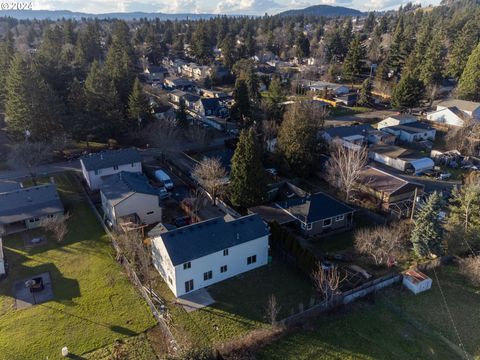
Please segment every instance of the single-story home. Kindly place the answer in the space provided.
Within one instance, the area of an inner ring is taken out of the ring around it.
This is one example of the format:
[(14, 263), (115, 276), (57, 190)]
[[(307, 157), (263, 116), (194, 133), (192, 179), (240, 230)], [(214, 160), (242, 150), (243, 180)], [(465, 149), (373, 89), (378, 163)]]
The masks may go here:
[(303, 197), (295, 197), (275, 203), (275, 206), (290, 216), (290, 222), (296, 223), (304, 236), (313, 236), (322, 235), (333, 231), (346, 230), (352, 229), (353, 221), (353, 216), (354, 210), (345, 204), (329, 195), (321, 192)]
[(334, 100), (347, 106), (354, 106), (357, 102), (358, 97), (358, 93), (356, 92), (350, 92), (346, 94), (340, 94), (335, 96), (334, 99)]
[(330, 142), (337, 138), (342, 140), (355, 139), (360, 139), (366, 143), (369, 132), (376, 130), (369, 124), (360, 124), (362, 125), (342, 126), (328, 128), (323, 131), (321, 135), (325, 141)]
[(126, 148), (128, 149), (110, 150), (90, 154), (83, 157), (80, 160), (83, 176), (91, 190), (99, 190), (103, 183), (103, 179), (105, 176), (117, 174), (123, 171), (129, 172), (140, 173), (142, 172), (142, 167), (141, 163), (142, 159), (140, 154), (135, 148)]
[(417, 120), (415, 116), (407, 114), (396, 114), (398, 115), (394, 115), (387, 117), (381, 121), (377, 124), (377, 129), (381, 129), (385, 127), (400, 125), (417, 122)]
[(121, 221), (130, 221), (139, 224), (152, 224), (162, 221), (162, 208), (159, 194), (159, 190), (151, 186), (146, 176), (140, 173), (121, 172), (117, 174), (108, 176), (104, 181), (100, 191), (103, 211), (105, 216), (112, 224), (116, 229), (121, 223)]
[(148, 78), (151, 82), (163, 82), (163, 81), (168, 74), (168, 70), (164, 67), (158, 66), (148, 65), (144, 71), (144, 74), (146, 74)]
[(162, 233), (157, 232), (148, 236), (152, 239), (152, 260), (155, 267), (176, 297), (181, 296), (267, 264), (268, 260), (268, 246), (269, 229), (258, 214), (253, 214), (228, 221), (222, 217), (215, 218)]
[(379, 144), (377, 145), (373, 145), (368, 148), (368, 155), (370, 159), (404, 172), (411, 172), (417, 174), (419, 174), (434, 168), (434, 163), (432, 159), (416, 153), (415, 151), (394, 145)]
[(378, 206), (381, 209), (386, 211), (391, 210), (401, 212), (403, 213), (404, 208), (403, 204), (410, 205), (414, 200), (415, 195), (419, 196), (423, 194), (424, 186), (404, 179), (372, 166), (366, 166), (361, 172), (358, 181), (356, 182), (360, 192), (370, 195), (377, 200)]
[(432, 285), (432, 279), (425, 274), (417, 270), (411, 269), (404, 272), (402, 281), (403, 285), (413, 292), (415, 294), (426, 291), (430, 289)]
[(347, 94), (351, 91), (348, 86), (342, 84), (338, 84), (322, 81), (310, 81), (306, 80), (302, 82), (303, 87), (309, 90), (317, 93), (321, 93), (326, 92), (335, 96)]
[(450, 100), (443, 101), (438, 104), (437, 105), (436, 109), (439, 110), (455, 107), (467, 115), (475, 119), (480, 119), (480, 102), (476, 102), (463, 100), (454, 99)]
[(427, 140), (434, 141), (436, 133), (436, 130), (426, 124), (419, 122), (412, 122), (403, 124), (391, 126), (386, 126), (381, 129), (383, 131), (394, 135), (400, 140), (406, 142), (414, 142), (423, 141)]
[(471, 117), (456, 107), (440, 108), (437, 107), (437, 110), (426, 114), (426, 119), (428, 120), (441, 125), (454, 126), (459, 127), (463, 126), (464, 122)]
[(64, 208), (56, 188), (55, 184), (44, 184), (15, 190), (10, 192), (0, 193), (0, 236), (39, 227), (43, 219), (51, 218), (64, 213)]

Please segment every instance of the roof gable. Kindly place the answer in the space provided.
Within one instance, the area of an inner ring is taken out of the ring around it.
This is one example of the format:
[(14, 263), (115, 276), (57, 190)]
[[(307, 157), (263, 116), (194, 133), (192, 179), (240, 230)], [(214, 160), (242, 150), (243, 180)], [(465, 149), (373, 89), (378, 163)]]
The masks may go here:
[(139, 152), (133, 148), (126, 148), (128, 149), (110, 150), (104, 151), (97, 153), (93, 153), (85, 156), (80, 159), (81, 162), (87, 171), (97, 170), (101, 169), (110, 168), (114, 166), (118, 166), (133, 163), (139, 163), (142, 159)]
[(174, 266), (209, 255), (227, 248), (233, 247), (268, 235), (269, 231), (267, 226), (258, 214), (253, 214), (236, 219), (228, 222), (222, 217), (215, 218), (176, 229), (159, 235), (154, 241), (163, 241), (165, 247)]

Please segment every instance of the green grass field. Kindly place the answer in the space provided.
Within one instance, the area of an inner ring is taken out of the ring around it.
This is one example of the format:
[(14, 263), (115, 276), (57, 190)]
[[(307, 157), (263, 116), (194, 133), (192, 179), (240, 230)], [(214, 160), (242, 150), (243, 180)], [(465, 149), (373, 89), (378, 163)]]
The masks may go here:
[[(16, 360), (41, 359), (60, 359), (60, 349), (66, 345), (73, 354), (80, 355), (106, 346), (117, 340), (142, 333), (155, 324), (152, 316), (143, 300), (130, 283), (115, 260), (109, 239), (106, 235), (89, 207), (78, 186), (69, 175), (60, 175), (56, 179), (64, 204), (72, 216), (68, 222), (69, 231), (63, 243), (59, 244), (49, 238), (46, 244), (26, 249), (21, 235), (17, 234), (4, 239), (4, 253), (10, 267), (9, 276), (0, 282), (0, 359)], [(20, 310), (15, 309), (12, 294), (12, 286), (15, 281), (46, 271), (50, 272), (55, 300)], [(39, 235), (40, 229), (33, 232)]]
[[(295, 359), (329, 360), (334, 359), (446, 359), (461, 359), (463, 352), (458, 346), (459, 341), (445, 307), (436, 279), (432, 272), (433, 284), (431, 291), (416, 295), (400, 287), (396, 287), (377, 294), (375, 303), (359, 302), (337, 314), (326, 315), (318, 320), (310, 331), (303, 331), (290, 334), (260, 351), (257, 358), (264, 360)], [(445, 297), (461, 339), (471, 359), (477, 358), (480, 354), (480, 291), (470, 286), (454, 267), (445, 267), (437, 271)]]
[(249, 331), (264, 327), (269, 326), (264, 316), (268, 299), (271, 294), (275, 294), (280, 306), (279, 319), (289, 316), (292, 310), (298, 311), (299, 304), (303, 303), (306, 308), (313, 294), (312, 286), (306, 278), (294, 269), (274, 260), (272, 264), (256, 269), (220, 283), (210, 286), (208, 290), (210, 294), (216, 301), (212, 306), (189, 313), (182, 308), (173, 304), (174, 300), (173, 295), (164, 282), (160, 281), (157, 288), (159, 292), (169, 303), (168, 307), (171, 313), (173, 329), (178, 339), (197, 345), (217, 345), (223, 342), (243, 335)]

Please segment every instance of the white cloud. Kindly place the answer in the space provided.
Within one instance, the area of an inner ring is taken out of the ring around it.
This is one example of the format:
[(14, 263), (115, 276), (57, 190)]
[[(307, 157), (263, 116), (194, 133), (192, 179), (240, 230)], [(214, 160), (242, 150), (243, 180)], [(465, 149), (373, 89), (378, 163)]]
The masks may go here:
[(272, 10), (277, 10), (284, 7), (284, 5), (280, 4), (273, 0), (223, 0), (218, 3), (214, 13), (258, 13), (260, 14)]

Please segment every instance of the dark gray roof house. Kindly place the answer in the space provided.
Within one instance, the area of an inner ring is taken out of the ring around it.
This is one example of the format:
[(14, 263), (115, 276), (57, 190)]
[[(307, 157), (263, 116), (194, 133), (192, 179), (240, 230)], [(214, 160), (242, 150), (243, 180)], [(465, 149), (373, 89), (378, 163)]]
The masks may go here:
[(101, 190), (106, 199), (114, 205), (115, 205), (136, 193), (154, 195), (159, 196), (159, 190), (151, 186), (146, 175), (139, 173), (134, 173), (122, 171), (118, 174), (107, 176), (103, 182)]
[(253, 214), (231, 221), (227, 221), (222, 217), (215, 218), (166, 232), (161, 235), (165, 247), (174, 266), (206, 256), (224, 249), (233, 247), (268, 235), (269, 229), (258, 214)]
[(370, 131), (376, 130), (370, 125), (368, 124), (363, 124), (359, 125), (347, 126), (342, 126), (325, 129), (324, 134), (327, 135), (328, 140), (336, 138), (343, 138), (358, 135), (362, 135), (364, 136)]
[(0, 194), (0, 234), (24, 230), (39, 226), (40, 222), (43, 218), (52, 216), (63, 212), (64, 208), (56, 188), (55, 184), (44, 184), (3, 193)]
[(102, 169), (128, 164), (134, 163), (141, 162), (142, 159), (139, 152), (133, 148), (126, 148), (128, 149), (110, 150), (104, 151), (97, 153), (93, 153), (85, 156), (80, 159), (81, 162), (87, 171), (97, 170)]

